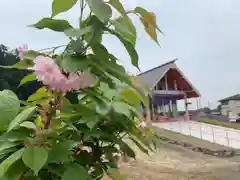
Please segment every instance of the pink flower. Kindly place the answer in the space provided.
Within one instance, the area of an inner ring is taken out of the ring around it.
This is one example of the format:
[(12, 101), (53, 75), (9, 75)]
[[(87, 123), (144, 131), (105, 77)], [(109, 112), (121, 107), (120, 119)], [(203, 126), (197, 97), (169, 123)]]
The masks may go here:
[[(85, 71), (78, 73), (79, 80), (78, 83), (76, 83), (78, 89), (83, 89), (90, 86), (92, 83), (93, 85), (94, 79), (90, 71), (89, 70), (85, 70)], [(70, 79), (71, 81), (71, 76)]]
[(48, 57), (40, 56), (39, 56), (34, 60), (35, 64), (33, 68), (35, 71), (38, 81), (40, 81), (49, 88), (55, 91), (60, 92), (69, 92), (75, 90), (83, 89), (88, 87), (92, 85), (94, 79), (93, 78), (92, 74), (87, 70), (83, 72), (79, 73), (73, 73), (68, 76), (68, 77), (63, 74), (59, 68), (55, 63), (54, 60)]
[(24, 56), (24, 52), (28, 50), (28, 45), (26, 44), (22, 45), (24, 46), (19, 46), (18, 48), (19, 56), (22, 60)]
[(89, 87), (93, 84), (94, 79), (92, 75), (89, 70), (85, 70), (85, 71), (78, 73), (73, 73), (68, 76), (66, 82), (66, 91), (70, 92), (68, 91), (83, 89)]

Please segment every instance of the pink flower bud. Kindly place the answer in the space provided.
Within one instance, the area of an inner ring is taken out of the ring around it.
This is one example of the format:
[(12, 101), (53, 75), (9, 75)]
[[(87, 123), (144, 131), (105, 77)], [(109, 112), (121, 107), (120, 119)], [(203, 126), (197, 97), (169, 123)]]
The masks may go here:
[(34, 61), (35, 64), (33, 68), (35, 71), (36, 76), (38, 80), (39, 81), (40, 81), (49, 88), (57, 92), (62, 92), (64, 93), (72, 91), (86, 88), (92, 85), (94, 79), (92, 75), (89, 70), (84, 71), (79, 73), (73, 73), (68, 75), (70, 76), (65, 76), (61, 71), (57, 65), (58, 64), (55, 64), (54, 60), (48, 57), (40, 56), (38, 56)]

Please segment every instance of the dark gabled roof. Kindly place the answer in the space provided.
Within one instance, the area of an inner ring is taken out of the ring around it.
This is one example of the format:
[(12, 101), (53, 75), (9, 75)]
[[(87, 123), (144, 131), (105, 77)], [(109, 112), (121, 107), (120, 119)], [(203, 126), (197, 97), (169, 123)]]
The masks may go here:
[(229, 97), (219, 100), (219, 102), (223, 102), (233, 100), (240, 100), (240, 94), (236, 94), (234, 95)]
[(170, 69), (171, 68), (176, 68), (175, 61), (178, 59), (175, 59), (171, 61), (163, 64), (154, 68), (151, 69), (142, 73), (138, 74), (138, 76), (142, 77), (148, 84), (151, 89), (159, 80), (159, 79), (165, 75), (166, 71)]

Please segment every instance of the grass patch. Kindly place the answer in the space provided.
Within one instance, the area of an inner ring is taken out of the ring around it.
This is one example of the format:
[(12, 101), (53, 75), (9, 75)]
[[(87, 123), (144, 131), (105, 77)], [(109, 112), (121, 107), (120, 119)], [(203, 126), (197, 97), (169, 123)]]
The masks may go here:
[(213, 125), (225, 127), (230, 128), (236, 129), (240, 129), (240, 123), (235, 123), (227, 122), (223, 122), (215, 120), (202, 120), (198, 121), (201, 122)]

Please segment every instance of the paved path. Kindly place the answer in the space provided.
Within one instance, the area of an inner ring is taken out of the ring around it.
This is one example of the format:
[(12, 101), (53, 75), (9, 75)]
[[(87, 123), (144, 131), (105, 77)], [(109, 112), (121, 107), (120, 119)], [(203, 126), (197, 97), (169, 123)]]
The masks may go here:
[(205, 140), (222, 145), (233, 148), (240, 149), (240, 130), (233, 129), (224, 127), (216, 126), (204, 123), (197, 122), (191, 121), (178, 121), (176, 122), (152, 123), (154, 125), (158, 127), (176, 132), (178, 132), (182, 134), (192, 136), (201, 139)]

